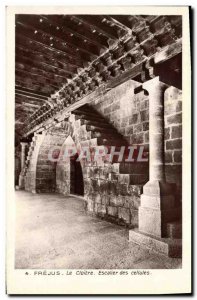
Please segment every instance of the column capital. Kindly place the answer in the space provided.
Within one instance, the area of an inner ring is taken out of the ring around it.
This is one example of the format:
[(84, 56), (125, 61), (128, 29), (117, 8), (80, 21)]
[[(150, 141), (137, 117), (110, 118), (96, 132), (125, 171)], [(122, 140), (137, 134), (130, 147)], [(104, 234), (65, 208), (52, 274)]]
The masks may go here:
[(26, 142), (20, 142), (20, 143), (23, 148), (27, 145), (29, 144)]
[(149, 92), (153, 92), (157, 90), (163, 91), (164, 92), (169, 86), (161, 81), (160, 82), (160, 77), (158, 76), (156, 77), (155, 77), (148, 81), (144, 82), (142, 86), (143, 86), (143, 89), (148, 91)]

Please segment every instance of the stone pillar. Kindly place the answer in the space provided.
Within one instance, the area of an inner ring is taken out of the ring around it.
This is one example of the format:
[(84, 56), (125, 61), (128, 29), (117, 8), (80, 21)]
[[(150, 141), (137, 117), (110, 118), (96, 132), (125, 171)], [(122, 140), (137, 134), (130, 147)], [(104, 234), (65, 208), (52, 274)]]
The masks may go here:
[(23, 142), (19, 143), (21, 144), (21, 171), (19, 177), (19, 189), (23, 189), (24, 187), (24, 177), (23, 172), (25, 164), (25, 149), (28, 144), (28, 143)]
[(159, 77), (157, 77), (151, 80), (150, 80), (143, 84), (143, 88), (148, 92), (149, 96), (149, 180), (152, 181), (157, 180), (161, 181), (165, 181), (164, 160), (164, 92), (168, 86), (165, 84), (159, 81)]
[(25, 165), (25, 149), (28, 144), (24, 142), (19, 143), (21, 144), (21, 171), (22, 171)]
[(139, 210), (139, 231), (158, 237), (162, 237), (165, 236), (166, 226), (167, 222), (172, 221), (174, 212), (176, 215), (175, 208), (175, 200), (173, 194), (173, 188), (171, 184), (166, 183), (165, 178), (165, 173), (164, 166), (165, 168), (164, 151), (164, 94), (165, 90), (168, 86), (159, 81), (159, 77), (156, 77), (143, 84), (143, 89), (147, 90), (149, 97), (149, 180), (143, 188), (143, 193), (141, 196), (141, 204)]

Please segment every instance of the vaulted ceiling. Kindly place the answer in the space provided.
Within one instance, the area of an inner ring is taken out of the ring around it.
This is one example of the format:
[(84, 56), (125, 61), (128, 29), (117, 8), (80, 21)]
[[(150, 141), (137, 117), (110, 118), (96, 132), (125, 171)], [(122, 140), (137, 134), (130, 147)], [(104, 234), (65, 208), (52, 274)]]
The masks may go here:
[[(111, 64), (108, 54), (112, 55), (113, 59), (117, 60), (122, 54), (121, 46), (126, 52), (132, 51), (130, 58), (130, 65), (136, 64), (141, 60), (152, 55), (157, 51), (181, 37), (181, 17), (175, 16), (158, 16), (98, 15), (33, 15), (21, 14), (16, 16), (15, 33), (15, 114), (16, 123), (15, 126), (17, 133), (22, 136), (22, 132), (27, 125), (32, 121), (36, 112), (42, 107), (42, 111), (50, 110), (53, 105), (54, 100), (53, 95), (66, 85), (68, 86), (84, 70), (94, 63), (95, 69), (97, 59), (106, 54), (104, 63), (109, 69)], [(91, 69), (88, 74), (91, 77)]]

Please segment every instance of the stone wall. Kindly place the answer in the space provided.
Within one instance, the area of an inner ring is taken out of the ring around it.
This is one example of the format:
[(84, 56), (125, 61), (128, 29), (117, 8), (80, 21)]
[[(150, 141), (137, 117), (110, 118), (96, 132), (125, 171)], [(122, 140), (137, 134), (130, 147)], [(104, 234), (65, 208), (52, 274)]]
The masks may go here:
[(182, 176), (182, 92), (174, 87), (171, 87), (165, 91), (165, 103), (164, 107), (165, 109), (164, 113), (165, 119), (165, 166), (166, 180), (169, 182), (176, 183), (177, 187), (177, 197), (181, 200)]
[[(103, 159), (96, 161), (90, 161), (86, 159), (81, 160), (81, 164), (83, 173), (84, 185), (84, 198), (86, 201), (86, 206), (89, 213), (95, 214), (105, 219), (121, 224), (125, 224), (130, 227), (136, 227), (138, 223), (138, 209), (140, 202), (140, 196), (142, 192), (142, 184), (133, 184), (133, 174), (122, 174), (123, 171), (129, 172), (128, 168), (121, 163), (108, 162), (104, 157)], [(81, 120), (72, 115), (69, 119), (69, 123), (71, 127), (67, 126), (67, 131), (70, 135), (63, 144), (62, 149), (67, 145), (74, 144), (77, 150), (84, 146), (89, 147), (92, 154), (97, 144), (97, 139), (91, 137), (91, 131), (87, 131), (86, 126), (81, 125)], [(57, 191), (66, 195), (70, 195), (70, 163), (67, 159), (66, 162), (61, 154), (57, 162), (56, 175), (56, 187)], [(146, 164), (146, 171), (148, 168)]]
[[(65, 149), (66, 145), (70, 145), (69, 146), (74, 143), (70, 135), (64, 142), (61, 148), (59, 157), (57, 162), (56, 169), (56, 190), (57, 192), (65, 195), (69, 195), (70, 193), (70, 159), (65, 160), (64, 158), (63, 151)], [(70, 134), (72, 133), (67, 128), (67, 133)]]
[(143, 91), (137, 94), (134, 94), (134, 88), (140, 85), (136, 81), (128, 80), (128, 81), (114, 88), (102, 96), (98, 99), (94, 100), (91, 104), (94, 108), (102, 114), (127, 140), (129, 144), (134, 145), (148, 145), (148, 128), (149, 115), (148, 111), (149, 107), (148, 96), (145, 96)]
[(58, 132), (58, 127), (55, 131), (51, 130), (51, 131), (47, 133), (40, 147), (37, 163), (36, 176), (36, 191), (39, 192), (55, 192), (56, 190), (56, 157), (58, 157), (59, 153), (59, 148), (62, 144), (65, 139), (65, 135)]
[(65, 135), (59, 134), (57, 130), (55, 133), (53, 130), (49, 132), (44, 132), (40, 135), (35, 136), (30, 147), (29, 162), (26, 173), (25, 178), (25, 189), (32, 192), (36, 193), (51, 192), (55, 192), (56, 188), (56, 160), (50, 160), (50, 156), (55, 159), (54, 154), (56, 157), (59, 153), (54, 150), (57, 145), (57, 151), (65, 139)]
[[(127, 140), (132, 145), (145, 145), (148, 151), (149, 145), (149, 97), (142, 91), (134, 95), (134, 90), (139, 84), (132, 80), (130, 80), (113, 89), (91, 103), (95, 109), (108, 119)], [(169, 87), (165, 93), (164, 105), (165, 127), (165, 169), (167, 181), (177, 184), (177, 190), (178, 196), (181, 200), (182, 162), (182, 91), (174, 87)]]
[(45, 136), (45, 133), (41, 133), (43, 134), (34, 135), (34, 136), (30, 145), (28, 155), (26, 161), (26, 170), (24, 176), (25, 186), (25, 190), (34, 193), (36, 192), (36, 173), (38, 156), (40, 147), (42, 143)]
[(140, 204), (140, 196), (142, 192), (142, 185), (130, 185), (129, 174), (120, 174), (118, 168), (115, 164), (104, 164), (104, 166), (90, 167), (87, 166), (84, 171), (85, 194), (85, 198), (87, 202), (87, 207), (88, 211), (108, 220), (121, 224), (125, 224), (131, 227), (138, 227), (138, 208)]
[(21, 170), (21, 161), (20, 156), (21, 154), (20, 143), (18, 147), (15, 147), (15, 186), (18, 186), (19, 182), (19, 177)]
[[(133, 227), (138, 226), (138, 210), (143, 184), (147, 182), (148, 164), (132, 163), (130, 166), (124, 163), (108, 162), (105, 158), (98, 161), (88, 161), (84, 158), (81, 162), (84, 182), (84, 197), (87, 209), (91, 213), (111, 221)], [(58, 161), (54, 163), (48, 161), (48, 150), (55, 145), (63, 147), (68, 141), (74, 143), (78, 150), (83, 146), (89, 147), (93, 154), (96, 145), (102, 147), (102, 130), (100, 133), (99, 138), (95, 138), (95, 132), (91, 132), (90, 128), (95, 127), (90, 125), (86, 126), (82, 121), (79, 114), (75, 116), (74, 112), (63, 125), (54, 125), (49, 133), (47, 133), (40, 146), (37, 158), (36, 179), (36, 192), (51, 192), (56, 191), (65, 195), (70, 195), (70, 161), (64, 161), (60, 154)], [(106, 94), (95, 100), (90, 105), (104, 117), (109, 123), (108, 128), (113, 127), (127, 140), (130, 145), (145, 145), (148, 150), (149, 134), (149, 103), (148, 96), (144, 95), (144, 91), (134, 94), (134, 88), (140, 84), (130, 80), (105, 93)], [(181, 126), (181, 91), (171, 86), (165, 93), (165, 164), (167, 180), (178, 185), (177, 196), (180, 200), (181, 192), (181, 139), (182, 135)], [(94, 121), (94, 116), (89, 119)]]

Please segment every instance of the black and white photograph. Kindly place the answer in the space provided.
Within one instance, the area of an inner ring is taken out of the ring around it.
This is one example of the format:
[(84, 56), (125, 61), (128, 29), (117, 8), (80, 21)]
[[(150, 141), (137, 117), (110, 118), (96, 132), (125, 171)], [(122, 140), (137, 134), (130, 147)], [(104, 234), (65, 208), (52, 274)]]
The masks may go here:
[[(93, 276), (140, 275), (149, 277), (156, 270), (181, 271), (183, 267), (184, 243), (188, 239), (184, 234), (184, 200), (191, 206), (190, 198), (185, 199), (183, 187), (186, 183), (184, 175), (189, 177), (190, 168), (183, 172), (183, 157), (189, 145), (183, 134), (189, 122), (183, 108), (191, 105), (190, 95), (186, 98), (184, 92), (184, 83), (190, 88), (191, 80), (190, 70), (185, 72), (186, 60), (182, 58), (189, 53), (189, 46), (184, 39), (184, 21), (188, 16), (188, 7), (165, 8), (152, 7), (152, 11), (145, 8), (137, 12), (131, 7), (123, 13), (113, 10), (98, 9), (92, 12), (84, 8), (82, 12), (63, 9), (37, 12), (16, 11), (12, 24), (14, 33), (14, 69), (10, 81), (14, 78), (13, 107), (14, 124), (13, 145), (13, 179), (12, 183), (14, 208), (14, 270), (22, 272), (26, 278), (48, 275), (79, 275)], [(186, 221), (191, 222), (189, 211), (185, 210), (188, 215)], [(183, 75), (187, 77), (183, 82)]]

